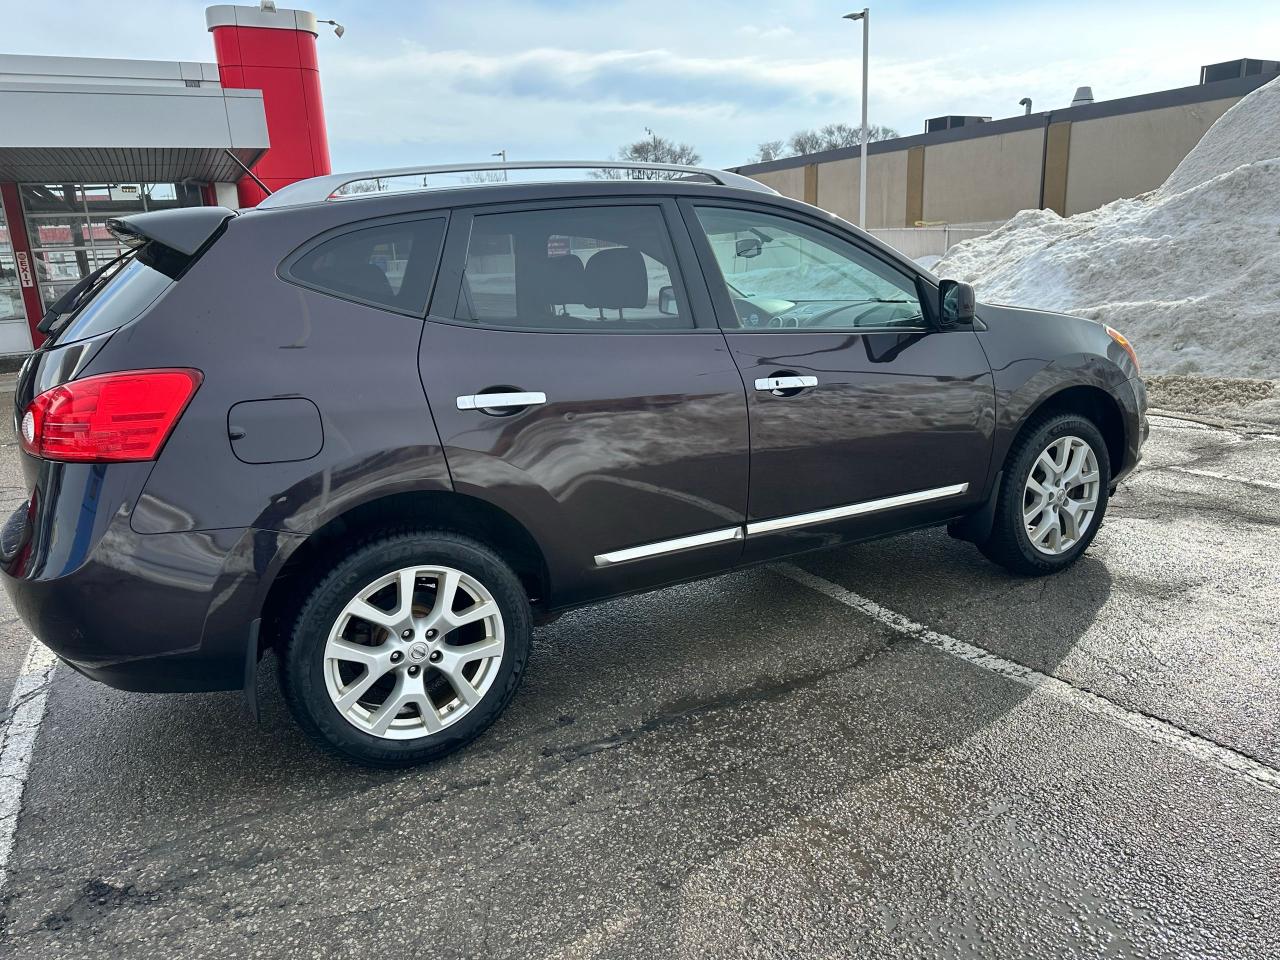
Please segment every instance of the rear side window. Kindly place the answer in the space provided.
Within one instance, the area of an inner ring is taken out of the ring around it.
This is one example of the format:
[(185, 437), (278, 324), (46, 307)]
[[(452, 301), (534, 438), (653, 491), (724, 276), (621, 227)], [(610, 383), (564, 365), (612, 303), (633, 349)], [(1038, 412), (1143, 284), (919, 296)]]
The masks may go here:
[(659, 206), (589, 206), (480, 215), (474, 218), (456, 318), (496, 326), (550, 330), (635, 331), (690, 329), (694, 325), (685, 300), (665, 219)]
[(421, 316), (425, 311), (442, 245), (445, 226), (444, 218), (386, 222), (329, 236), (292, 257), (282, 271), (286, 278), (320, 292), (404, 313)]

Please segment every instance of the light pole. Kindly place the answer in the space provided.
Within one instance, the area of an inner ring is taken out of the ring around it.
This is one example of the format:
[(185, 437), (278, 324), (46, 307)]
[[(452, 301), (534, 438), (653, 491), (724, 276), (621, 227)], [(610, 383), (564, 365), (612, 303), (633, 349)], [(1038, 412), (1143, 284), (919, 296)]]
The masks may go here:
[(868, 63), (869, 41), (869, 7), (859, 12), (847, 14), (842, 18), (856, 21), (861, 19), (863, 28), (862, 73), (862, 109), (860, 147), (860, 168), (858, 226), (865, 229), (865, 221), (867, 186), (868, 101)]
[[(507, 152), (506, 148), (491, 154), (494, 157), (500, 157), (503, 164), (506, 164), (507, 160)], [(508, 180), (508, 175), (505, 168), (502, 170), (504, 183)]]

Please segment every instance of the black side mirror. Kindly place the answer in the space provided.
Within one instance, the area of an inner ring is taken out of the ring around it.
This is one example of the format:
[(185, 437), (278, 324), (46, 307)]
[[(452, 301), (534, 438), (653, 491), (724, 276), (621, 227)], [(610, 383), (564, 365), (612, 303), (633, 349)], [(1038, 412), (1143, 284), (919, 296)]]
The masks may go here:
[(660, 313), (667, 316), (678, 316), (678, 307), (673, 286), (665, 286), (659, 289), (658, 302), (658, 308)]
[(746, 258), (753, 258), (758, 256), (762, 253), (763, 247), (762, 241), (756, 238), (739, 239), (736, 243), (735, 252), (736, 256)]
[(939, 284), (940, 300), (940, 309), (939, 316), (944, 327), (963, 323), (972, 323), (976, 314), (976, 297), (974, 289), (970, 284), (954, 280), (944, 279)]

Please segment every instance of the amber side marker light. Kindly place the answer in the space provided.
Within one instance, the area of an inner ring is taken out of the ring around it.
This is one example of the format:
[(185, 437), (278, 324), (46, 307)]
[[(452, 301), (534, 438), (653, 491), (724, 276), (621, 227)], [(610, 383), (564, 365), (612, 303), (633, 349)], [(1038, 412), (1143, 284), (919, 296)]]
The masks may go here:
[(1136, 373), (1140, 373), (1140, 365), (1135, 351), (1128, 339), (1122, 334), (1109, 326), (1105, 326), (1105, 330), (1112, 339), (1123, 348), (1133, 363)]

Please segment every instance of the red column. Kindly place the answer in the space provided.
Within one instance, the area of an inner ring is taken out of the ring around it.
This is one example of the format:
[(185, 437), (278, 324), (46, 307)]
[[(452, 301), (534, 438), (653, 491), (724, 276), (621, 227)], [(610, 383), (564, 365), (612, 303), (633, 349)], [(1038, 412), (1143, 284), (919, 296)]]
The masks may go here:
[(36, 330), (44, 311), (35, 276), (36, 272), (34, 256), (31, 249), (17, 183), (3, 181), (0, 185), (0, 197), (19, 275), (22, 295), (33, 346), (38, 347), (46, 338)]
[[(290, 10), (263, 11), (259, 7), (213, 6), (206, 11), (223, 87), (262, 90), (270, 147), (252, 170), (272, 190), (300, 179), (331, 173), (317, 58), (315, 20), (310, 12)], [(244, 206), (255, 206), (265, 195), (248, 176), (238, 182), (239, 202)]]

